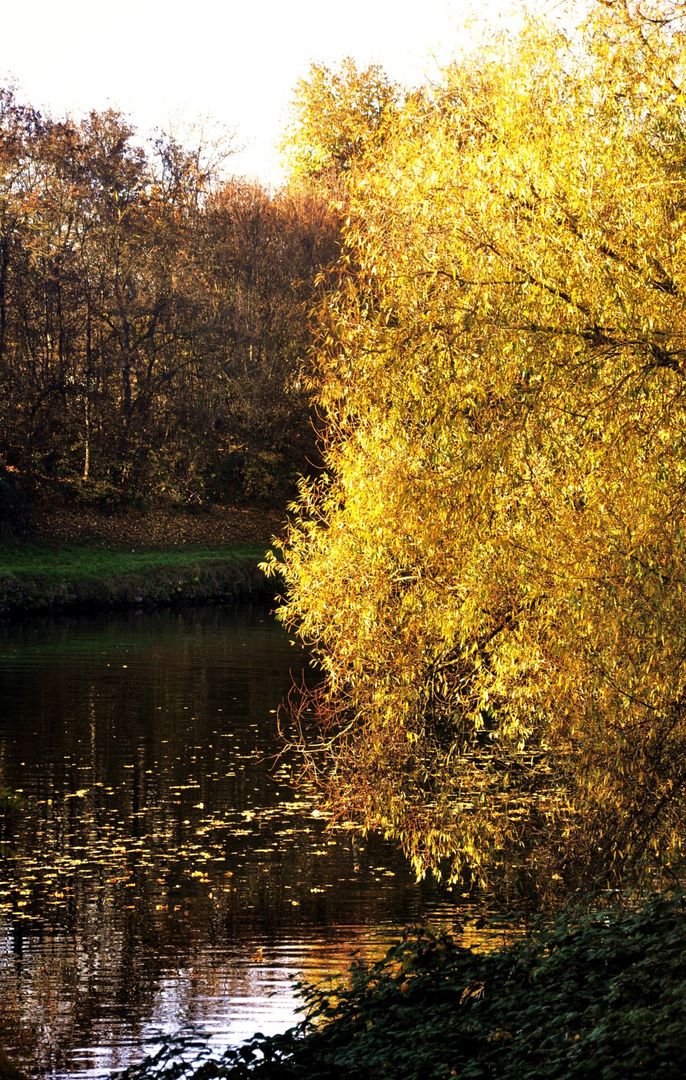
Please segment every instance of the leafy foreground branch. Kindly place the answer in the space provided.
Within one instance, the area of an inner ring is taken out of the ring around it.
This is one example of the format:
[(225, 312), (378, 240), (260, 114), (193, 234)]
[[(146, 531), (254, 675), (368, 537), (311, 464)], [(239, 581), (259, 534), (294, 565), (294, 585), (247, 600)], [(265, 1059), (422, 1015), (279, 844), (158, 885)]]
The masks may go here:
[(558, 919), (555, 926), (494, 953), (478, 954), (424, 931), (392, 947), (383, 960), (369, 967), (355, 963), (348, 986), (300, 987), (308, 1018), (284, 1034), (268, 1038), (258, 1033), (249, 1044), (195, 1067), (183, 1063), (176, 1049), (168, 1048), (122, 1075), (121, 1080), (149, 1080), (154, 1076), (208, 1080), (220, 1077), (271, 1080), (291, 1078), (384, 1077), (406, 1080), (450, 1077), (518, 1080), (586, 1077), (628, 1080), (633, 1077), (670, 1078), (683, 1076), (686, 1065), (686, 896), (652, 900), (638, 913), (613, 912)]

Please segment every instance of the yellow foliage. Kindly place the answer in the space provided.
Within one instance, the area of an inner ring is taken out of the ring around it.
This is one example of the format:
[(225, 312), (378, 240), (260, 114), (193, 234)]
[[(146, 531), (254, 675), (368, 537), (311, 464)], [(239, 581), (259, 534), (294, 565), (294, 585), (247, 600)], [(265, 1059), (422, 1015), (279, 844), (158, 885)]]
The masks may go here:
[(684, 99), (686, 45), (680, 7), (655, 3), (648, 11), (607, 0), (573, 36), (529, 19), (519, 35), (446, 70), (441, 85), (409, 96), (388, 122), (382, 144), (355, 163), (346, 178), (347, 222), (340, 280), (321, 308), (321, 408), (328, 422), (327, 473), (320, 481), (304, 483), (279, 566), (290, 590), (280, 616), (312, 644), (327, 680), (318, 700), (328, 739), (330, 802), (343, 815), (400, 840), (417, 870), (487, 878), (495, 866), (519, 869), (547, 865), (570, 887), (582, 872), (606, 878), (671, 855), (682, 833), (686, 771), (686, 532), (684, 518), (686, 471), (686, 139)]
[(360, 72), (351, 58), (346, 58), (336, 72), (320, 64), (312, 64), (308, 77), (297, 84), (293, 102), (291, 120), (283, 140), (282, 149), (292, 178), (323, 182), (330, 187), (338, 174), (346, 171), (373, 146), (381, 142), (388, 118), (396, 101), (399, 88), (391, 82), (379, 66), (372, 64)]

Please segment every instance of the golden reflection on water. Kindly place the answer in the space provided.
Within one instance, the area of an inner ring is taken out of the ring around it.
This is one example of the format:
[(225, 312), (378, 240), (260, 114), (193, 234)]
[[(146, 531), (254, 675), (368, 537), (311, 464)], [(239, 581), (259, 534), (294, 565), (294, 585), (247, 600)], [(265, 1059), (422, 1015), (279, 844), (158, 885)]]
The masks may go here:
[[(277, 761), (276, 708), (307, 662), (262, 608), (211, 608), (40, 620), (5, 626), (0, 633), (0, 767), (7, 785), (22, 792), (27, 807), (14, 837), (0, 846), (0, 1035), (36, 1075), (98, 1077), (152, 1052), (162, 1036), (182, 1028), (207, 1037), (218, 1050), (260, 1031), (280, 1031), (296, 1019), (292, 974), (317, 980), (347, 969), (354, 951), (376, 960), (406, 923), (424, 918), (450, 924), (456, 910), (451, 896), (427, 881), (416, 885), (395, 848), (375, 838), (362, 842), (343, 831), (331, 831), (312, 798), (290, 784), (290, 760)], [(484, 948), (502, 942), (502, 931), (471, 922), (463, 930), (462, 943)]]

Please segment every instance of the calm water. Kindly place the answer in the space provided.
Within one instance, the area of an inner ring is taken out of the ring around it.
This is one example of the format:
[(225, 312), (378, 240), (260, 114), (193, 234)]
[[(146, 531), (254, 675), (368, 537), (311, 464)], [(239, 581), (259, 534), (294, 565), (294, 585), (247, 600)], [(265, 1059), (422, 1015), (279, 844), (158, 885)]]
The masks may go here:
[(291, 785), (289, 759), (272, 760), (279, 747), (275, 710), (308, 661), (263, 608), (208, 608), (37, 619), (0, 628), (0, 769), (7, 785), (21, 791), (28, 807), (12, 840), (0, 845), (0, 1043), (18, 1052), (36, 1075), (95, 1077), (141, 1059), (158, 1046), (160, 1037), (181, 1029), (204, 1035), (219, 1049), (257, 1031), (280, 1031), (296, 1020), (292, 973), (317, 978), (346, 969), (354, 950), (377, 956), (405, 923), (423, 917), (450, 923), (454, 912), (450, 896), (427, 882), (416, 884), (394, 847), (376, 838), (362, 842), (341, 831), (330, 832), (309, 796)]

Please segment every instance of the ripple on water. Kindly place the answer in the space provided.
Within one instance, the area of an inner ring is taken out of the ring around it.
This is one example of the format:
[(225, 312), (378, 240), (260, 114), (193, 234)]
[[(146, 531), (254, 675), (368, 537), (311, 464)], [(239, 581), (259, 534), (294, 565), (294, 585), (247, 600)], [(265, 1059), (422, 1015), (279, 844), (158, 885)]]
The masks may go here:
[(428, 882), (415, 883), (398, 851), (377, 837), (362, 842), (341, 831), (331, 831), (309, 794), (291, 786), (291, 759), (278, 755), (277, 708), (308, 662), (262, 607), (213, 608), (33, 619), (0, 630), (0, 757), (5, 784), (22, 793), (27, 807), (12, 842), (0, 845), (0, 1036), (37, 1072), (56, 1076), (100, 1077), (153, 1051), (161, 1038), (180, 1029), (208, 1040), (216, 1050), (254, 1034), (281, 1031), (297, 1018), (293, 974), (317, 980), (346, 969), (355, 950), (368, 957), (381, 956), (400, 926), (423, 917), (450, 923), (454, 912), (452, 897)]

